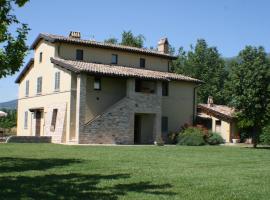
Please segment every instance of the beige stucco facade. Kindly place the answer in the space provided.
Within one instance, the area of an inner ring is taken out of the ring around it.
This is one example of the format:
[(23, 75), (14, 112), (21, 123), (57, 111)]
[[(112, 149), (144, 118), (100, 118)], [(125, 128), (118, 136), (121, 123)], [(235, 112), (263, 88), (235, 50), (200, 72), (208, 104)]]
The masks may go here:
[[(140, 143), (153, 143), (157, 136), (161, 136), (161, 117), (168, 117), (168, 128), (167, 132), (177, 131), (186, 123), (191, 124), (193, 120), (195, 104), (194, 99), (196, 83), (181, 81), (170, 81), (168, 86), (169, 90), (169, 96), (162, 96), (162, 81), (156, 80), (148, 81), (148, 84), (155, 87), (154, 93), (135, 92), (136, 82), (135, 78), (121, 77), (99, 76), (101, 81), (101, 90), (97, 90), (93, 89), (95, 74), (80, 73), (76, 73), (61, 67), (57, 66), (49, 60), (53, 57), (59, 57), (65, 59), (76, 60), (76, 49), (83, 50), (84, 62), (92, 62), (110, 64), (112, 54), (118, 54), (118, 64), (122, 66), (127, 66), (136, 68), (140, 68), (140, 57), (145, 59), (145, 68), (150, 70), (161, 71), (168, 71), (168, 63), (172, 61), (167, 58), (163, 58), (118, 50), (114, 50), (61, 43), (52, 43), (48, 41), (41, 40), (34, 50), (34, 63), (22, 77), (19, 82), (18, 121), (17, 135), (26, 136), (34, 136), (38, 134), (41, 136), (52, 136), (52, 141), (58, 143), (104, 143), (133, 144), (136, 136), (134, 133), (139, 127), (135, 127), (135, 116), (139, 115), (141, 120), (140, 127)], [(55, 73), (60, 71), (60, 88), (55, 92)], [(42, 76), (42, 92), (37, 95), (37, 78)], [(26, 97), (26, 81), (29, 81), (29, 95)], [(41, 117), (37, 121), (37, 112), (41, 112)], [(40, 63), (40, 53), (42, 53), (42, 60)], [(26, 111), (28, 116), (26, 121), (25, 116)], [(56, 115), (56, 122), (53, 122)], [(40, 124), (40, 128), (36, 123)], [(40, 129), (37, 133), (37, 128)]]

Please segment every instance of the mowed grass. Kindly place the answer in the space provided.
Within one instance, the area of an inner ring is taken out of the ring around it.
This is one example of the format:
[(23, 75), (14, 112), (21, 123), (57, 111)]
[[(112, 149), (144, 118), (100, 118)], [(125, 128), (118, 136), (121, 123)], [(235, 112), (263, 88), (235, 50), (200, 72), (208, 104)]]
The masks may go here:
[(49, 144), (0, 144), (0, 199), (114, 199), (187, 199), (238, 199), (270, 199), (270, 149), (258, 149), (234, 147), (214, 147), (210, 146), (198, 147), (166, 146), (162, 147), (152, 146), (69, 146)]

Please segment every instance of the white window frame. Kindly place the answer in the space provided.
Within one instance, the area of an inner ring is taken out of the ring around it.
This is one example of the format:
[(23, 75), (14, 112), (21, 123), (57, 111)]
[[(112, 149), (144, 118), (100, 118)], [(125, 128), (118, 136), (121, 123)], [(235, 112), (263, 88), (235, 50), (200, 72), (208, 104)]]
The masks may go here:
[(26, 80), (25, 87), (25, 97), (28, 97), (29, 95), (29, 80)]
[(25, 111), (24, 114), (24, 129), (28, 129), (28, 111)]
[(60, 71), (56, 72), (55, 73), (55, 82), (54, 89), (56, 92), (60, 91)]
[(37, 78), (37, 95), (40, 95), (42, 92), (42, 77), (41, 76)]

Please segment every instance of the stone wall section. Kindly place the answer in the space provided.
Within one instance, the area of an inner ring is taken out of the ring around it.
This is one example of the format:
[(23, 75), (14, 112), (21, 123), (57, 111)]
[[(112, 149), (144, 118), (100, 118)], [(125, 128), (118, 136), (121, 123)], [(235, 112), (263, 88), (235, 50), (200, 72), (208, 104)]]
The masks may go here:
[(79, 143), (84, 144), (90, 143), (97, 144), (134, 144), (134, 117), (135, 113), (154, 114), (156, 115), (156, 120), (158, 123), (155, 130), (155, 134), (161, 134), (160, 126), (161, 120), (161, 97), (156, 94), (147, 94), (137, 93), (129, 93), (128, 96), (119, 101), (112, 106), (103, 113), (92, 120), (88, 123), (84, 125), (82, 132), (80, 132), (79, 137)]

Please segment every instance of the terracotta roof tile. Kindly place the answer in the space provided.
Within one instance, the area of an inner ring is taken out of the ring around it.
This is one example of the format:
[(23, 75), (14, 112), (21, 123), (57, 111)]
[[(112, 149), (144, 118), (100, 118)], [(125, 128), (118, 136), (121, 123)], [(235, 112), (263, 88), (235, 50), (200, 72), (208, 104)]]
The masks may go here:
[(199, 103), (198, 108), (202, 110), (200, 111), (203, 113), (205, 112), (213, 114), (214, 116), (218, 116), (227, 118), (231, 119), (235, 118), (234, 113), (235, 115), (235, 109), (231, 107), (223, 105), (219, 105), (213, 104), (213, 106), (208, 106), (208, 104), (200, 104)]
[(30, 48), (33, 49), (35, 48), (41, 39), (43, 39), (53, 43), (54, 42), (72, 43), (80, 45), (97, 47), (102, 48), (112, 49), (131, 52), (144, 54), (172, 59), (176, 59), (178, 57), (163, 53), (153, 50), (150, 49), (133, 47), (121, 45), (94, 41), (90, 40), (86, 40), (77, 38), (67, 37), (59, 35), (50, 34), (44, 33), (40, 33), (33, 43)]
[(80, 61), (66, 60), (59, 58), (51, 58), (51, 62), (57, 65), (77, 73), (83, 72), (95, 74), (105, 75), (109, 76), (128, 77), (140, 78), (144, 79), (163, 80), (175, 80), (191, 82), (198, 83), (203, 83), (200, 80), (185, 76), (179, 74), (164, 72), (136, 68), (132, 67), (128, 67), (116, 65), (100, 64), (96, 63), (84, 62)]

